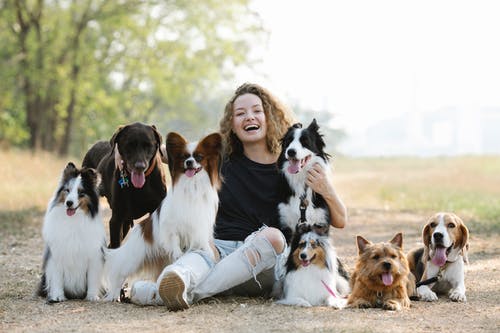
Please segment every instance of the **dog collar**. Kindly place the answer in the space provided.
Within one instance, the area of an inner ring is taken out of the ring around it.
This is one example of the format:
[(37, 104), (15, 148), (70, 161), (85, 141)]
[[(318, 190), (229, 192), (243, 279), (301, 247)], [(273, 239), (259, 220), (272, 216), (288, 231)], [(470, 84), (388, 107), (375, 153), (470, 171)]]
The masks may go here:
[(155, 158), (154, 156), (153, 161), (150, 166), (145, 172), (145, 177), (149, 176), (152, 172), (156, 166), (157, 162), (157, 154), (155, 154)]
[[(123, 164), (124, 164), (123, 160), (121, 160), (120, 166), (119, 164), (120, 177), (118, 181), (120, 188), (129, 187), (129, 180), (127, 170), (125, 169)], [(145, 177), (149, 176), (157, 165), (157, 154), (153, 159), (153, 161), (149, 167), (145, 172)]]
[(449, 264), (455, 262), (453, 261), (446, 261), (446, 262), (443, 266), (439, 267), (438, 273), (437, 275), (433, 277), (416, 283), (416, 286), (417, 288), (423, 285), (427, 285), (438, 282), (442, 277), (443, 272)]

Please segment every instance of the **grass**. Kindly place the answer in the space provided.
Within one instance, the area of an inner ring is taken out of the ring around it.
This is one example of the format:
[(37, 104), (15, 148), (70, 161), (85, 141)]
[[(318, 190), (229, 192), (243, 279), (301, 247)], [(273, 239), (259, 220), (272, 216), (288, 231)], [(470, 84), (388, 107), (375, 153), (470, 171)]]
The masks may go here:
[[(349, 209), (366, 209), (412, 211), (425, 215), (438, 211), (452, 211), (463, 217), (475, 228), (485, 231), (500, 231), (500, 156), (463, 156), (457, 157), (414, 158), (349, 158), (341, 157), (333, 159), (334, 171), (334, 181), (338, 192)], [(72, 161), (79, 166), (81, 158), (60, 158), (50, 154), (42, 153), (33, 155), (29, 152), (12, 150), (0, 152), (4, 179), (0, 186), (0, 226), (14, 230), (19, 223), (29, 223), (34, 216), (43, 212), (56, 187), (61, 173), (68, 161)]]
[(473, 227), (488, 230), (500, 230), (500, 156), (463, 156), (461, 157), (409, 158), (361, 158), (357, 159), (339, 158), (334, 161), (335, 182), (347, 205), (353, 208), (360, 208), (413, 211), (428, 214), (439, 211), (453, 211), (472, 223)]

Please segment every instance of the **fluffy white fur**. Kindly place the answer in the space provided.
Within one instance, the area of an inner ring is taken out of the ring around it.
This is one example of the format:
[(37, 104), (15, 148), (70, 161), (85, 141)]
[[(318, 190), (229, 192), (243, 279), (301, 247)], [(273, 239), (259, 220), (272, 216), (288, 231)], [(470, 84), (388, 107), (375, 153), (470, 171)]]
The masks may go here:
[(306, 267), (298, 267), (294, 270), (289, 271), (285, 276), (283, 292), (284, 297), (277, 304), (304, 306), (304, 307), (317, 306), (331, 306), (339, 309), (345, 307), (347, 301), (344, 297), (349, 291), (348, 281), (338, 274), (338, 268), (336, 251), (331, 245), (327, 236), (318, 236), (311, 232), (302, 235), (302, 239), (308, 243), (306, 249), (311, 246), (308, 241), (313, 237), (319, 239), (319, 243), (325, 252), (326, 267), (322, 267), (318, 266), (313, 263)]
[(42, 232), (46, 248), (45, 274), (47, 297), (48, 302), (66, 301), (65, 293), (78, 297), (86, 294), (86, 300), (94, 301), (99, 299), (99, 295), (101, 284), (101, 276), (103, 265), (103, 254), (106, 238), (105, 230), (99, 211), (93, 218), (82, 209), (77, 209), (74, 215), (70, 217), (66, 213), (66, 203), (69, 199), (78, 205), (78, 189), (81, 177), (70, 180), (70, 190), (64, 202), (58, 202), (57, 192), (49, 204), (44, 220)]
[[(151, 269), (153, 277), (157, 277), (166, 264), (173, 262), (185, 252), (191, 249), (202, 249), (210, 253), (210, 241), (213, 237), (213, 228), (219, 201), (216, 188), (211, 184), (210, 178), (205, 169), (201, 169), (195, 176), (191, 177), (182, 174), (177, 182), (171, 188), (162, 202), (160, 208), (152, 214), (151, 218), (153, 239), (152, 243), (145, 240), (143, 236), (143, 224), (134, 226), (124, 244), (118, 249), (110, 250), (106, 258), (105, 269), (105, 275), (108, 285), (106, 301), (119, 300), (120, 290), (127, 277), (145, 267)], [(190, 143), (187, 150), (191, 151), (196, 147), (196, 143)]]

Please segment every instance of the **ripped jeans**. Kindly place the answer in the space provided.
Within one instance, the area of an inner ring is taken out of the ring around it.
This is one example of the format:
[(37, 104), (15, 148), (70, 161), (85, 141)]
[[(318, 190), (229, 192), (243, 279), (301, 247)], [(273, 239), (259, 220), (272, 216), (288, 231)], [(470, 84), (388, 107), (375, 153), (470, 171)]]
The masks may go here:
[[(247, 237), (244, 242), (240, 241), (215, 240), (214, 243), (220, 254), (221, 258), (219, 262), (211, 266), (203, 279), (193, 286), (189, 297), (193, 302), (217, 294), (228, 295), (232, 294), (246, 296), (268, 296), (271, 292), (275, 281), (284, 275), (284, 265), (287, 251), (286, 246), (281, 253), (277, 253), (268, 239), (263, 236), (259, 236), (259, 232), (268, 227), (265, 226)], [(283, 236), (283, 244), (287, 244), (286, 243)]]

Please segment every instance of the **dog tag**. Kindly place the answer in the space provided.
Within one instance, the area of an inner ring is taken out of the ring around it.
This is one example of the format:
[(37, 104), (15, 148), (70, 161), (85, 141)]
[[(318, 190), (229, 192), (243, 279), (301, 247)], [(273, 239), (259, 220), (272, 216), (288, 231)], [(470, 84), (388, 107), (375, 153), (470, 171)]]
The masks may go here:
[(122, 171), (124, 170), (120, 170), (120, 180), (119, 178), (118, 183), (121, 189), (122, 188), (127, 187), (129, 186), (129, 182), (128, 178), (124, 172)]

